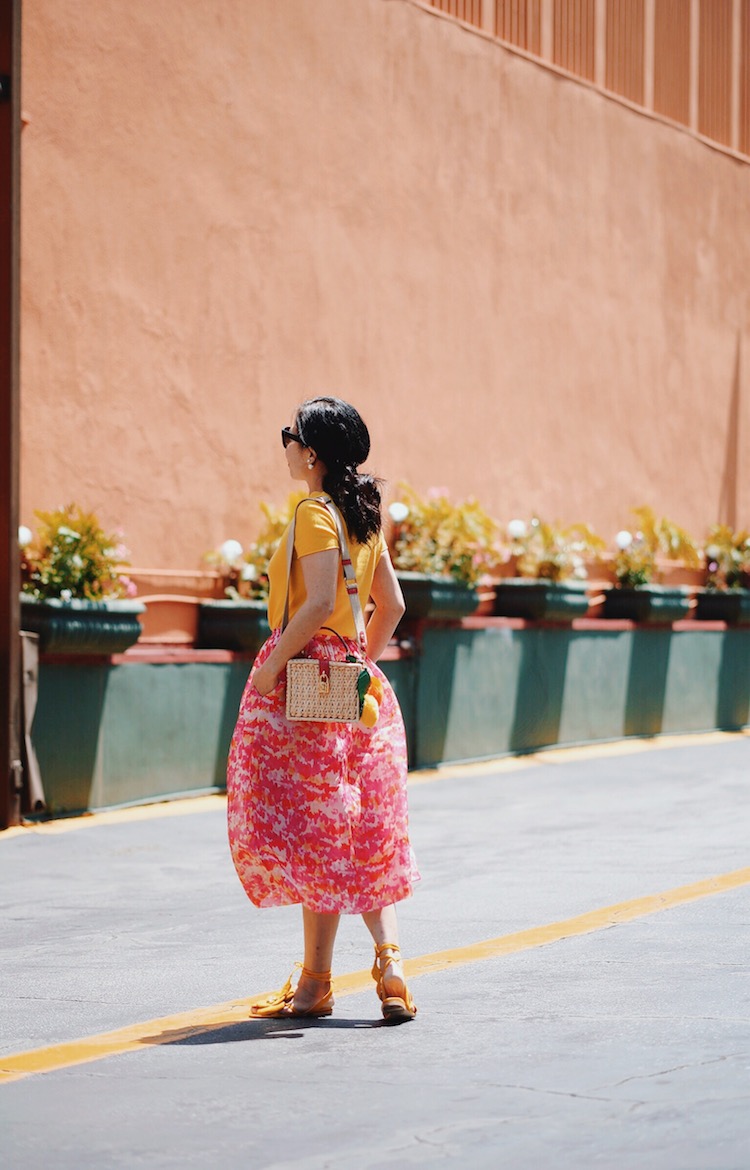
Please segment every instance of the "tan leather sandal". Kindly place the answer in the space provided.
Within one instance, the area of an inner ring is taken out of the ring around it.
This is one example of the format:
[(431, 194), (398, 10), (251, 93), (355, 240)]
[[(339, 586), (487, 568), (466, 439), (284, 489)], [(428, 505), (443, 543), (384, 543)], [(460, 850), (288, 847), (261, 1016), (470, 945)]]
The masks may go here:
[(417, 1011), (405, 981), (401, 975), (396, 972), (387, 975), (388, 967), (401, 961), (400, 948), (395, 944), (383, 943), (375, 945), (375, 961), (371, 974), (377, 985), (377, 992), (381, 1001), (383, 1018), (390, 1023), (406, 1022), (413, 1019)]
[(264, 1001), (251, 1007), (251, 1016), (255, 1018), (276, 1018), (297, 1017), (320, 1018), (332, 1015), (334, 1001), (333, 992), (331, 988), (314, 1004), (310, 1008), (301, 1010), (294, 1007), (294, 998), (299, 980), (303, 976), (321, 983), (331, 984), (331, 971), (323, 972), (313, 972), (297, 962), (294, 969), (300, 969), (300, 974), (293, 985), (294, 970), (282, 989)]

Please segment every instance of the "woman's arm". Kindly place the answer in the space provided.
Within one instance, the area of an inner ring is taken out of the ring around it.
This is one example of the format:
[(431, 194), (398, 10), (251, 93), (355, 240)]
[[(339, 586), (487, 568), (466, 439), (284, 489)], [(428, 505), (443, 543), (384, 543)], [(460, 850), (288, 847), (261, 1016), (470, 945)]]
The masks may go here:
[(388, 644), (405, 610), (405, 606), (402, 591), (388, 553), (384, 552), (379, 559), (372, 582), (371, 597), (376, 607), (367, 624), (368, 655), (375, 661), (380, 657)]
[(340, 557), (339, 548), (332, 548), (301, 557), (300, 561), (306, 593), (306, 599), (291, 619), (269, 657), (253, 674), (253, 684), (261, 695), (269, 693), (276, 685), (289, 659), (293, 657), (303, 648), (330, 617), (335, 606)]

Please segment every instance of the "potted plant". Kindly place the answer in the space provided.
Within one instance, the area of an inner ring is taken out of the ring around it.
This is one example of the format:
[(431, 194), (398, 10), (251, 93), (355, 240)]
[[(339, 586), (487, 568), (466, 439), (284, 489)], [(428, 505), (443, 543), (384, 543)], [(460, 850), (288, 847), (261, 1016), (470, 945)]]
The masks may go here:
[(747, 530), (735, 531), (730, 526), (715, 524), (708, 532), (704, 549), (705, 567), (705, 586), (698, 597), (696, 616), (697, 620), (720, 620), (732, 624), (750, 624), (750, 534)]
[(391, 557), (405, 597), (407, 619), (453, 620), (475, 612), (479, 603), (479, 582), (499, 558), (498, 526), (475, 499), (456, 504), (449, 499), (447, 491), (435, 488), (422, 497), (407, 483), (399, 484), (399, 498), (390, 505), (389, 512), (392, 527), (390, 541)]
[(219, 600), (204, 600), (199, 608), (198, 645), (203, 648), (217, 648), (256, 653), (270, 633), (267, 618), (268, 581), (267, 565), (278, 545), (299, 501), (306, 497), (304, 492), (290, 493), (285, 505), (276, 509), (264, 502), (259, 505), (266, 521), (259, 535), (246, 551), (237, 540), (227, 540), (216, 551), (206, 554), (205, 561), (220, 572), (223, 580), (225, 597)]
[(499, 579), (496, 589), (495, 614), (504, 616), (567, 622), (585, 614), (589, 605), (586, 589), (586, 559), (598, 555), (606, 545), (587, 524), (579, 523), (564, 527), (547, 523), (534, 515), (528, 525), (521, 519), (512, 520), (508, 526), (511, 555), (515, 558), (517, 577)]
[(687, 616), (690, 606), (690, 589), (684, 586), (666, 586), (659, 583), (663, 572), (659, 559), (679, 560), (690, 569), (700, 565), (700, 554), (695, 542), (683, 528), (665, 517), (658, 518), (651, 507), (643, 506), (633, 510), (640, 526), (634, 534), (627, 530), (620, 531), (615, 538), (617, 549), (613, 565), (616, 586), (607, 590), (603, 611), (605, 617), (631, 620), (653, 624), (668, 624)]
[(48, 653), (109, 654), (122, 652), (137, 640), (142, 630), (137, 616), (145, 607), (134, 600), (135, 586), (121, 570), (126, 564), (127, 552), (118, 536), (105, 534), (93, 512), (85, 512), (75, 503), (53, 511), (35, 513), (39, 523), (36, 536), (24, 526), (18, 531), (21, 554), (21, 629), (39, 634), (41, 651)]

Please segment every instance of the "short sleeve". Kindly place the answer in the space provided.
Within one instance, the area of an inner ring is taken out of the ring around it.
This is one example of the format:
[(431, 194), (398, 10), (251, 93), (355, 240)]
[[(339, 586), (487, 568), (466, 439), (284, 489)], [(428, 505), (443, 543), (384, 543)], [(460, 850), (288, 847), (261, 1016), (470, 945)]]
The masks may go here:
[(297, 511), (295, 531), (295, 550), (299, 558), (317, 552), (340, 547), (335, 521), (327, 507), (313, 499), (302, 501)]

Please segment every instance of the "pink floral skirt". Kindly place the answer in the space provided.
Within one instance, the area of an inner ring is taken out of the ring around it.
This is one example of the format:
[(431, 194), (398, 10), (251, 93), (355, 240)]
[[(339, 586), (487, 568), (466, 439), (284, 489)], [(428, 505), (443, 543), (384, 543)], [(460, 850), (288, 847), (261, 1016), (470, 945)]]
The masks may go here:
[[(286, 685), (284, 680), (267, 696), (259, 695), (250, 675), (243, 695), (228, 760), (228, 831), (232, 857), (242, 885), (254, 904), (262, 907), (299, 903), (314, 911), (352, 914), (378, 909), (409, 896), (419, 876), (408, 836), (406, 741), (401, 713), (390, 684), (376, 665), (368, 660), (368, 669), (382, 681), (384, 694), (377, 723), (371, 730), (358, 723), (289, 722), (285, 716)], [(306, 651), (343, 659), (347, 651), (337, 639), (317, 635)], [(255, 666), (264, 662), (280, 635), (275, 630), (259, 652)], [(356, 651), (355, 643), (347, 643), (348, 652)]]

